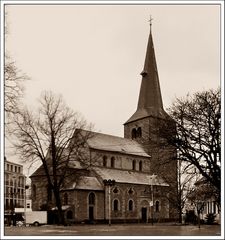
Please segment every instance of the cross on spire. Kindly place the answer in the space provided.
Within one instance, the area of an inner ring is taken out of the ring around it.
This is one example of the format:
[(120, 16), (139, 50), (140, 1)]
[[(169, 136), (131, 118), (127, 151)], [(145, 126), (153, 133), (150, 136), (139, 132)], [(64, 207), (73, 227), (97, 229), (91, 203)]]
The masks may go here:
[(150, 19), (149, 20), (150, 24), (150, 28), (151, 30), (152, 22), (153, 19), (150, 14)]

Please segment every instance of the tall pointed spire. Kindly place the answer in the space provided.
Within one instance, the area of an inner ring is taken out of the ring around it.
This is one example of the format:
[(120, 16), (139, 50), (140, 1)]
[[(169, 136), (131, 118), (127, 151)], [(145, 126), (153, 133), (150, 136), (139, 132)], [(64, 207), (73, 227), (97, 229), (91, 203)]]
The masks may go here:
[(132, 116), (126, 123), (140, 119), (145, 117), (152, 116), (163, 118), (167, 116), (163, 108), (163, 104), (162, 100), (160, 87), (157, 67), (154, 48), (152, 36), (152, 18), (150, 18), (150, 31), (147, 48), (146, 56), (143, 70), (141, 73), (142, 77), (142, 81), (139, 95), (139, 99), (137, 109), (135, 113)]

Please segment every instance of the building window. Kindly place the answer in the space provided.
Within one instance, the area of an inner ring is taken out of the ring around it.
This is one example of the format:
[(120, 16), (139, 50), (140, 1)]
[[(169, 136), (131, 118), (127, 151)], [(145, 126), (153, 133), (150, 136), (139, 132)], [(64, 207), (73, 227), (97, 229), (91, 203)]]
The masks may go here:
[(13, 204), (12, 199), (9, 199), (9, 208), (12, 209), (13, 208)]
[(33, 200), (37, 199), (36, 198), (36, 185), (34, 183), (32, 188), (33, 192), (32, 196), (33, 194)]
[(134, 139), (142, 137), (142, 131), (141, 127), (136, 128), (138, 129), (133, 128), (131, 133), (132, 137), (132, 139)]
[(132, 131), (132, 139), (135, 139), (137, 137), (137, 133), (135, 128), (133, 128)]
[(139, 171), (143, 171), (142, 170), (143, 165), (142, 167), (142, 161), (140, 161), (139, 164)]
[(113, 209), (114, 211), (118, 211), (119, 209), (119, 202), (116, 198), (114, 201), (113, 199)]
[(91, 192), (89, 195), (89, 205), (95, 205), (95, 194)]
[(129, 211), (133, 211), (133, 200), (129, 200), (128, 205), (128, 207)]
[(158, 212), (159, 212), (159, 201), (156, 201), (155, 204), (155, 211)]
[(18, 173), (21, 173), (21, 167), (18, 167)]
[(30, 203), (27, 203), (27, 208), (30, 208)]
[(6, 180), (5, 184), (8, 185), (9, 185), (9, 174), (6, 174)]
[(6, 199), (6, 210), (8, 210), (10, 208), (9, 199)]
[(66, 193), (64, 193), (64, 205), (68, 205), (68, 194)]
[(9, 169), (9, 164), (7, 164), (7, 171), (9, 171), (10, 167)]
[(115, 158), (113, 157), (111, 157), (111, 167), (114, 168), (115, 166)]
[(24, 187), (24, 182), (25, 182), (23, 177), (19, 177), (19, 182), (18, 183), (20, 187)]
[(134, 159), (132, 162), (132, 169), (135, 170), (136, 170), (136, 161)]
[(13, 171), (13, 165), (10, 165), (10, 169), (12, 173)]
[(138, 127), (136, 135), (138, 136), (136, 137), (142, 137), (142, 131), (141, 127)]
[(105, 156), (103, 156), (103, 166), (106, 167), (107, 165), (107, 157)]
[(12, 186), (17, 187), (17, 178), (14, 178), (14, 185)]
[(10, 186), (13, 186), (13, 180), (14, 179), (10, 178)]
[(17, 172), (17, 166), (15, 166), (15, 172)]

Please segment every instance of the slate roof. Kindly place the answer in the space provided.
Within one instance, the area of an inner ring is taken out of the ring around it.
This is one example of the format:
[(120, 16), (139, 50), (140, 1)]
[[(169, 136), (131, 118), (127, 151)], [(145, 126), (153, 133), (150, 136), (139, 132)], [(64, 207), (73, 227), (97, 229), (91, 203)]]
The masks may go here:
[(129, 122), (135, 121), (139, 119), (145, 118), (150, 116), (159, 118), (164, 119), (166, 118), (167, 120), (171, 120), (171, 117), (162, 109), (156, 109), (152, 107), (148, 107), (150, 108), (141, 108), (136, 110), (136, 112), (123, 124), (131, 123)]
[[(143, 147), (137, 142), (133, 140), (106, 134), (94, 132), (91, 133), (93, 133), (91, 137), (87, 139), (87, 143), (89, 147), (94, 149), (107, 151), (123, 153), (124, 154), (135, 155), (145, 157), (150, 157), (145, 151)], [(81, 134), (85, 134), (88, 131), (80, 129), (81, 133)]]
[(137, 110), (124, 124), (126, 124), (136, 120), (151, 116), (164, 119), (168, 119), (169, 115), (164, 111), (161, 93), (158, 73), (156, 60), (154, 47), (151, 30), (150, 32), (147, 46), (147, 50), (145, 59), (144, 68), (141, 74), (142, 76), (142, 81), (140, 90), (138, 103)]
[[(98, 167), (92, 167), (92, 169), (102, 180), (107, 179), (112, 179), (116, 181), (117, 183), (138, 184), (146, 185), (163, 186), (169, 186), (164, 180), (156, 175), (151, 175), (147, 173), (130, 171), (126, 170), (114, 169)], [(82, 176), (76, 181), (75, 181), (65, 188), (63, 190), (95, 190), (104, 190), (104, 184), (99, 181), (97, 177)]]
[(96, 177), (82, 176), (76, 181), (78, 182), (73, 182), (72, 184), (64, 189), (62, 190), (70, 190), (74, 189), (87, 190), (104, 190), (104, 188), (102, 184), (100, 183)]
[(79, 189), (92, 190), (101, 190), (105, 189), (103, 187), (96, 177), (93, 177), (83, 176), (81, 177), (80, 177), (75, 187), (75, 189)]
[[(80, 162), (76, 160), (71, 160), (69, 163), (69, 167), (75, 169), (85, 169), (84, 163), (83, 165), (81, 162)], [(31, 175), (30, 177), (37, 176), (41, 176), (46, 175), (45, 172), (43, 164), (41, 164)], [(48, 168), (51, 175), (52, 171), (51, 163), (49, 163), (49, 159), (47, 160), (48, 162)]]
[(150, 185), (169, 186), (164, 180), (156, 175), (155, 174), (155, 178), (151, 175), (147, 173), (131, 171), (127, 170), (114, 169), (108, 168), (97, 167), (93, 167), (93, 170), (103, 179), (112, 179), (119, 183), (128, 183), (137, 184)]

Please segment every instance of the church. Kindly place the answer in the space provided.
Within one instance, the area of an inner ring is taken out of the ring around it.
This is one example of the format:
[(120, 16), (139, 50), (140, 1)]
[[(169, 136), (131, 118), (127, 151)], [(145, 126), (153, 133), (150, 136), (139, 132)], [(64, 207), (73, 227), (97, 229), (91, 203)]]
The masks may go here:
[[(137, 108), (133, 115), (124, 123), (124, 138), (101, 133), (93, 132), (93, 136), (87, 140), (86, 153), (86, 164), (88, 167), (77, 161), (71, 168), (72, 173), (69, 180), (66, 180), (61, 192), (62, 208), (64, 212), (64, 216), (68, 221), (76, 223), (87, 222), (101, 222), (118, 223), (162, 221), (168, 221), (177, 219), (177, 170), (176, 149), (163, 143), (159, 133), (161, 123), (167, 123), (167, 126), (175, 129), (175, 125), (171, 118), (164, 110), (163, 105), (153, 42), (151, 24), (144, 66), (141, 73), (142, 81), (140, 88), (139, 97)], [(41, 210), (44, 205), (50, 206), (53, 212), (55, 208), (53, 198), (49, 192), (44, 176), (43, 166), (41, 166), (30, 176), (32, 189), (32, 205), (34, 211)], [(86, 134), (86, 130), (79, 129), (81, 134)]]

